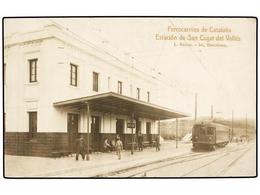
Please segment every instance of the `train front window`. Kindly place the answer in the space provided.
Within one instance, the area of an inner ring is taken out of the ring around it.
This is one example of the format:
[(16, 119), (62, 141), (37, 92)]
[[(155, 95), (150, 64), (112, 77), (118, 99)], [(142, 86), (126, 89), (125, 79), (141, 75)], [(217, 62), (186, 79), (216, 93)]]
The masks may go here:
[(207, 130), (207, 135), (214, 135), (214, 127), (208, 127)]

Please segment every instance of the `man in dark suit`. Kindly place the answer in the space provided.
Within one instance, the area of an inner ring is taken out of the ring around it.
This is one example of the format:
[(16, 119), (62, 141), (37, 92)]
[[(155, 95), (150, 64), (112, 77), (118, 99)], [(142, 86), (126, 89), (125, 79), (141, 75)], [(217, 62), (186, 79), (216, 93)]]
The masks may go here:
[(85, 151), (86, 143), (84, 137), (83, 139), (83, 135), (81, 135), (80, 138), (79, 137), (76, 141), (76, 160), (78, 160), (79, 153), (81, 155), (83, 160), (85, 159)]

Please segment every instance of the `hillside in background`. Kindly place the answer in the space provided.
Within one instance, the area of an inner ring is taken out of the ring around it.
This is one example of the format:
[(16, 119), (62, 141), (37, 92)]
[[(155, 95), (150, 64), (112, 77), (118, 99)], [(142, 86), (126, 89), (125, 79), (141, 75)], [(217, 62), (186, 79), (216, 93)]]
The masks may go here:
[[(175, 139), (176, 135), (176, 121), (174, 120), (170, 120), (166, 121), (161, 121), (161, 136), (166, 139)], [(194, 119), (192, 118), (188, 118), (184, 119), (179, 119), (178, 124), (178, 134), (179, 140), (187, 134), (192, 132), (192, 128), (194, 124)], [(242, 136), (246, 134), (246, 119), (244, 118), (235, 118), (233, 122), (234, 136), (234, 137), (238, 137)], [(253, 119), (247, 119), (247, 132), (250, 137), (254, 137), (256, 132), (256, 121)], [(232, 120), (230, 119), (218, 118), (214, 118), (213, 122), (225, 125), (230, 127), (230, 130), (232, 127)], [(197, 119), (197, 122), (208, 121), (209, 121), (209, 117), (201, 117)]]

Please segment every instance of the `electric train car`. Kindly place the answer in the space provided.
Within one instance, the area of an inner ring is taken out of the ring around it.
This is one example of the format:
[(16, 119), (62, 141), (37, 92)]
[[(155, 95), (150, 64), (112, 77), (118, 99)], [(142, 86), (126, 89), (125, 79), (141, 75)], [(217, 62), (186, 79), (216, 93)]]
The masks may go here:
[(230, 130), (227, 126), (212, 122), (200, 122), (202, 123), (197, 123), (193, 126), (192, 133), (192, 139), (193, 147), (194, 149), (201, 148), (206, 148), (214, 150), (216, 146), (220, 147), (224, 147), (225, 146), (229, 143), (230, 139)]

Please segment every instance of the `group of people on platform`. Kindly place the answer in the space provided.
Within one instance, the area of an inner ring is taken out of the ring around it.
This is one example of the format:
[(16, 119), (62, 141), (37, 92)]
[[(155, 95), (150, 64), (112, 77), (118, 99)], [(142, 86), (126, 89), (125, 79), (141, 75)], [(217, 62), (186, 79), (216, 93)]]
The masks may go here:
[[(107, 138), (106, 137), (103, 144), (103, 148), (105, 152), (109, 152), (116, 151), (116, 153), (118, 157), (119, 161), (121, 158), (121, 152), (123, 149), (123, 144), (119, 135), (116, 135), (116, 137), (114, 139), (110, 140)], [(76, 160), (78, 160), (79, 155), (81, 155), (83, 160), (85, 159), (86, 151), (86, 142), (82, 134), (76, 141)], [(137, 137), (137, 146), (139, 151), (143, 151), (144, 146), (143, 141), (143, 137), (141, 133), (142, 132), (138, 132)], [(160, 135), (157, 135), (156, 138), (155, 143), (156, 151), (160, 151)]]
[(115, 139), (109, 141), (109, 140), (107, 137), (104, 141), (104, 146), (103, 144), (104, 150), (105, 152), (109, 152), (116, 151), (116, 153), (118, 157), (119, 161), (121, 158), (121, 152), (123, 149), (123, 144), (119, 135), (116, 135)]

